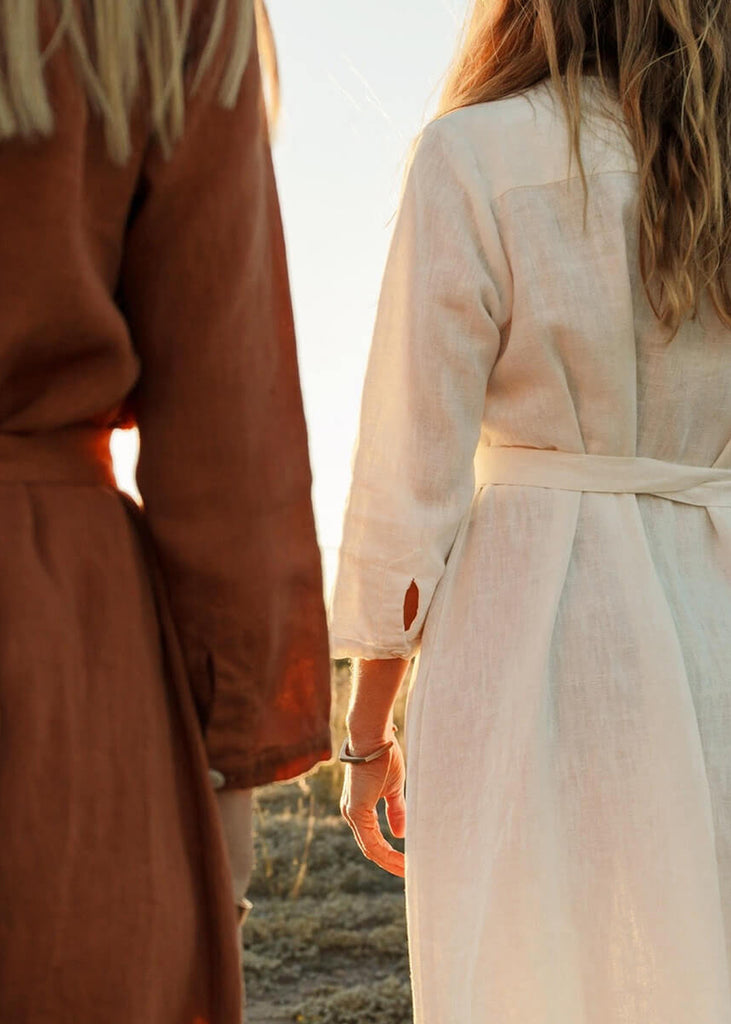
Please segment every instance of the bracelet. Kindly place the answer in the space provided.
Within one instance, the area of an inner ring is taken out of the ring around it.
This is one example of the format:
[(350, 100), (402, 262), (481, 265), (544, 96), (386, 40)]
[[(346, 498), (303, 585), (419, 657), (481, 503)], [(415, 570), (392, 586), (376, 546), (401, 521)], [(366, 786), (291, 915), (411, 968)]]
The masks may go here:
[(235, 904), (237, 916), (237, 923), (239, 927), (243, 926), (250, 913), (253, 908), (253, 904), (245, 896), (240, 900), (235, 901)]
[[(389, 742), (370, 754), (365, 756), (357, 756), (353, 755), (348, 752), (348, 739), (346, 735), (339, 754), (339, 761), (349, 764), (361, 764), (368, 763), (380, 757), (390, 749), (394, 744), (394, 740), (390, 740)], [(395, 724), (392, 731), (397, 732)]]

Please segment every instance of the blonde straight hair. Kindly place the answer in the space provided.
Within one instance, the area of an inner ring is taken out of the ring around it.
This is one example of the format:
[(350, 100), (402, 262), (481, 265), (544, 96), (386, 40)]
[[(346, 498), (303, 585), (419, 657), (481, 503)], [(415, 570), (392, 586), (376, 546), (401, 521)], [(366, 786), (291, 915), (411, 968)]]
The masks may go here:
[[(113, 161), (124, 164), (131, 154), (130, 115), (138, 90), (143, 61), (150, 87), (152, 128), (167, 157), (184, 129), (186, 57), (194, 0), (83, 0), (83, 8), (78, 0), (0, 0), (0, 140), (51, 135), (54, 130), (54, 113), (44, 77), (45, 64), (64, 41), (71, 46), (90, 105), (103, 118), (108, 151)], [(270, 26), (262, 0), (209, 0), (212, 13), (209, 32), (190, 89), (194, 94), (216, 51), (231, 7), (235, 8), (235, 30), (230, 41), (227, 66), (221, 78), (218, 97), (223, 107), (231, 108), (235, 104), (248, 61), (255, 30), (269, 73), (270, 109), (275, 118), (278, 101), (278, 76)], [(56, 8), (57, 24), (50, 42), (41, 52), (40, 5), (50, 3)]]
[[(684, 319), (697, 316), (700, 296), (707, 287), (720, 320), (731, 327), (731, 298), (728, 275), (731, 258), (731, 3), (727, 0), (475, 0), (444, 88), (439, 113), (520, 93), (548, 77), (556, 88), (568, 120), (571, 148), (576, 155), (585, 195), (584, 219), (586, 215), (587, 184), (579, 147), (581, 76), (590, 69), (618, 96), (636, 155), (639, 174), (640, 265), (643, 282), (654, 313), (675, 337)], [(660, 283), (660, 303), (652, 299), (650, 281)]]

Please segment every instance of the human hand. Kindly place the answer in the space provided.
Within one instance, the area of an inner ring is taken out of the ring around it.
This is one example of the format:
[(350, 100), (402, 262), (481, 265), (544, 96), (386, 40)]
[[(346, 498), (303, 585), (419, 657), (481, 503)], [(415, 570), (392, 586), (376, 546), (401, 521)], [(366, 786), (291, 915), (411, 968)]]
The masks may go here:
[[(393, 746), (382, 756), (371, 762), (355, 765), (347, 764), (340, 804), (341, 813), (348, 823), (361, 850), (366, 857), (394, 875), (404, 878), (404, 854), (394, 849), (384, 838), (379, 825), (376, 808), (380, 799), (385, 797), (387, 818), (391, 832), (395, 838), (403, 838), (405, 831), (405, 807), (404, 796), (405, 766), (402, 752), (398, 742), (394, 740)], [(357, 755), (368, 752), (349, 746), (350, 751)]]
[(244, 898), (248, 889), (253, 871), (254, 859), (252, 790), (236, 789), (216, 790), (216, 796), (231, 868), (234, 901), (238, 903)]

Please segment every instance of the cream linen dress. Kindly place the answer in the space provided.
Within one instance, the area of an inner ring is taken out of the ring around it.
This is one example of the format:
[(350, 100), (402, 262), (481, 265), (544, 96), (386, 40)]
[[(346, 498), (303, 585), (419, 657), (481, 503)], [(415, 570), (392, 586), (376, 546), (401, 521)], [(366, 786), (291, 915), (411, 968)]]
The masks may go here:
[[(590, 187), (586, 231), (582, 232), (583, 192), (560, 103), (549, 81), (517, 96), (455, 112), (425, 128), (411, 165), (389, 255), (363, 398), (360, 432), (331, 611), (333, 655), (419, 658), (407, 710), (407, 907), (416, 1021), (425, 1024), (731, 1024), (728, 944), (731, 932), (731, 337), (704, 296), (700, 320), (686, 323), (670, 346), (647, 301), (638, 268), (637, 163), (625, 130), (604, 114), (622, 107), (595, 77), (584, 79), (582, 149)], [(403, 597), (414, 579), (421, 595), (417, 619), (404, 631)]]

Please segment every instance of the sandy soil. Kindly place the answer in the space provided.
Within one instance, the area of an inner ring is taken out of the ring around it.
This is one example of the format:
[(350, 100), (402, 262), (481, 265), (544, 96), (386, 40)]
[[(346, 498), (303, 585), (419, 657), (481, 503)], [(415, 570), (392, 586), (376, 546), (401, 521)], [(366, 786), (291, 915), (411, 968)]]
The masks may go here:
[(402, 881), (386, 874), (362, 857), (344, 823), (335, 814), (320, 814), (300, 792), (297, 808), (281, 808), (283, 786), (273, 798), (281, 805), (275, 810), (266, 807), (266, 795), (260, 798), (261, 813), (257, 839), (259, 861), (250, 896), (255, 906), (244, 930), (244, 967), (248, 1005), (247, 1024), (410, 1024), (411, 1014)]
[[(362, 856), (337, 810), (341, 779), (340, 766), (331, 763), (303, 781), (259, 789), (255, 819), (257, 864), (249, 895), (255, 906), (243, 931), (248, 1024), (409, 1024), (412, 1020), (405, 923), (403, 881), (382, 871)], [(342, 669), (334, 681), (339, 694), (348, 680)]]

